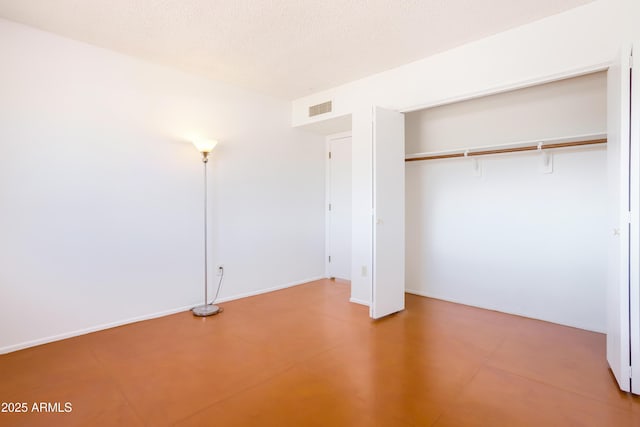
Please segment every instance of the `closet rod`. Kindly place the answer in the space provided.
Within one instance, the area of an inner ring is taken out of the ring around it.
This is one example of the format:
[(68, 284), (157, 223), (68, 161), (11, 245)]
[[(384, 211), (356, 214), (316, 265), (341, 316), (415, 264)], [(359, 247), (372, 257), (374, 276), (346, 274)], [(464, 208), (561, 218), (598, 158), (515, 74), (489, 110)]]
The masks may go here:
[[(466, 157), (515, 152), (530, 151), (538, 150), (539, 146), (537, 145), (531, 145), (529, 146), (506, 148), (470, 152), (470, 151), (466, 152)], [(608, 138), (601, 138), (589, 140), (543, 144), (539, 148), (544, 149), (561, 148), (569, 147), (590, 145), (606, 143)], [(433, 155), (411, 158), (406, 158), (405, 162), (413, 161), (430, 160), (452, 158), (465, 157), (465, 152), (454, 153)]]

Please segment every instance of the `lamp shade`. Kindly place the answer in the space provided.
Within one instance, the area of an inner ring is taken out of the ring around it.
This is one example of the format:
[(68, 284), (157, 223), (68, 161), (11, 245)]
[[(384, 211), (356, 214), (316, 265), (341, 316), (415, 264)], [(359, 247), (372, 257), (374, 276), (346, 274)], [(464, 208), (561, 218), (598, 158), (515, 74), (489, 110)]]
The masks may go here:
[(217, 144), (218, 143), (216, 140), (201, 138), (196, 138), (198, 139), (193, 139), (192, 142), (196, 148), (196, 149), (202, 153), (208, 153), (212, 151)]

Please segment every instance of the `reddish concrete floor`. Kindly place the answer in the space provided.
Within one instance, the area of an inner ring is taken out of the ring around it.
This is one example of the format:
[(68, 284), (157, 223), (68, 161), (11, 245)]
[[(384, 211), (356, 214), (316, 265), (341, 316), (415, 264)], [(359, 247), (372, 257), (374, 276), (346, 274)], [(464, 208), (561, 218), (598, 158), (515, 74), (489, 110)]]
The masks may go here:
[(368, 318), (368, 308), (348, 302), (349, 284), (325, 280), (223, 304), (224, 313), (208, 318), (195, 318), (188, 312), (111, 329), (0, 356), (0, 402), (56, 402), (73, 404), (71, 413), (0, 413), (0, 425), (25, 426), (175, 425), (180, 426), (492, 426), (640, 426), (640, 399), (619, 392), (606, 365), (604, 335), (572, 328), (407, 294), (406, 311), (376, 322)]

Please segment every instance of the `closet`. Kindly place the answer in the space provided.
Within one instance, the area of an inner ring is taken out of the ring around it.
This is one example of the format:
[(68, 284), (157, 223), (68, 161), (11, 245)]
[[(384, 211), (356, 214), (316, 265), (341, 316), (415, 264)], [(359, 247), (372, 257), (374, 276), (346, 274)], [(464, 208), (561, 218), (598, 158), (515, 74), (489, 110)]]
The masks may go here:
[(606, 137), (607, 81), (605, 72), (578, 77), (414, 112), (406, 114), (406, 234), (407, 238), (406, 277), (407, 292), (602, 332), (606, 330), (606, 309), (605, 304), (607, 269), (607, 154)]
[(640, 393), (640, 320), (638, 203), (639, 193), (638, 112), (631, 109), (631, 100), (639, 97), (631, 82), (630, 50), (625, 51), (607, 70), (521, 89), (412, 112), (406, 113), (406, 292), (544, 320), (607, 334), (607, 359), (621, 390)]
[(588, 65), (577, 71), (541, 77), (522, 84), (487, 90), (416, 108), (389, 101), (386, 110), (363, 102), (352, 110), (352, 301), (370, 305), (370, 317), (378, 318), (404, 309), (404, 292), (487, 308), (604, 333), (607, 339), (607, 360), (621, 389), (640, 394), (640, 229), (638, 222), (640, 207), (640, 106), (640, 84), (632, 85), (631, 47), (609, 63)]

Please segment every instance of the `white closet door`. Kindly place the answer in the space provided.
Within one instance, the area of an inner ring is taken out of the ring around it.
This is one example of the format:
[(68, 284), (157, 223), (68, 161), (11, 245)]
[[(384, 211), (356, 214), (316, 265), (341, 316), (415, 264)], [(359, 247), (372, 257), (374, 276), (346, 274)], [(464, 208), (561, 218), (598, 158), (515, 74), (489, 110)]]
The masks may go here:
[[(640, 395), (640, 76), (639, 67), (635, 65), (635, 78), (632, 78), (631, 106), (630, 149), (630, 205), (631, 209), (630, 240), (630, 310), (631, 364), (634, 368), (632, 372), (632, 392)], [(640, 56), (640, 40), (636, 39), (634, 43), (635, 59), (636, 65)], [(636, 17), (640, 18), (640, 5), (638, 5)], [(640, 36), (640, 29), (636, 32)]]
[(630, 251), (630, 189), (629, 185), (630, 175), (629, 161), (630, 141), (629, 125), (630, 103), (630, 47), (622, 51), (620, 56), (608, 70), (608, 130), (608, 144), (607, 148), (610, 201), (610, 233), (607, 297), (607, 359), (621, 390), (631, 391), (630, 370), (630, 342), (629, 303), (630, 283), (629, 279)]
[(352, 197), (351, 172), (352, 148), (351, 137), (332, 140), (329, 144), (331, 156), (329, 161), (330, 167), (330, 208), (329, 215), (330, 219), (329, 252), (330, 259), (328, 266), (329, 277), (351, 280), (351, 231)]
[(404, 114), (374, 107), (373, 116), (373, 244), (373, 279), (370, 310), (370, 316), (375, 319), (400, 311), (404, 309), (405, 231), (405, 194), (404, 181), (405, 177), (404, 164), (405, 151), (404, 144)]

